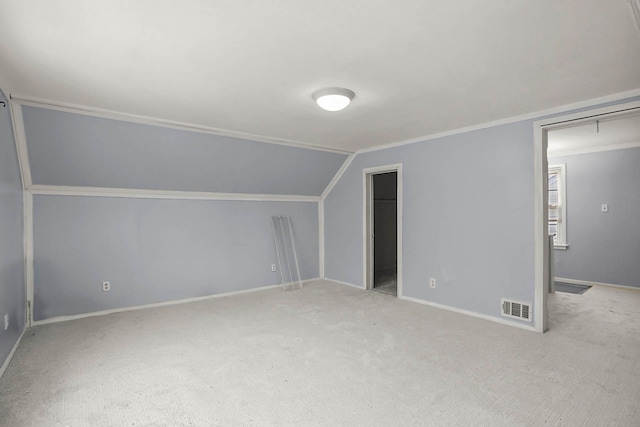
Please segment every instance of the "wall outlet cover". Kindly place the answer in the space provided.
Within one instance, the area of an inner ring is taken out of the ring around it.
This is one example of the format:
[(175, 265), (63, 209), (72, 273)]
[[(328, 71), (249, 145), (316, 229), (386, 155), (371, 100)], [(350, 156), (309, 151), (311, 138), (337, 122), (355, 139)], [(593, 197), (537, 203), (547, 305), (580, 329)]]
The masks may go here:
[(429, 282), (431, 288), (436, 288), (436, 280), (435, 278), (431, 278)]
[(110, 282), (106, 281), (102, 283), (102, 291), (105, 292), (110, 291)]
[(277, 270), (276, 264), (272, 264), (271, 267), (271, 271), (274, 272)]

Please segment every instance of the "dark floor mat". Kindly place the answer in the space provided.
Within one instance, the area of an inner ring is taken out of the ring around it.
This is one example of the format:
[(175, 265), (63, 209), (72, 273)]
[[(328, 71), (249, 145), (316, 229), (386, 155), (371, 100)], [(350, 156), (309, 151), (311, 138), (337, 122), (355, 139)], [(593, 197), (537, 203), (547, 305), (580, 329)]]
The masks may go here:
[(588, 285), (572, 284), (559, 282), (555, 282), (555, 290), (558, 292), (570, 293), (575, 294), (583, 294), (592, 287)]

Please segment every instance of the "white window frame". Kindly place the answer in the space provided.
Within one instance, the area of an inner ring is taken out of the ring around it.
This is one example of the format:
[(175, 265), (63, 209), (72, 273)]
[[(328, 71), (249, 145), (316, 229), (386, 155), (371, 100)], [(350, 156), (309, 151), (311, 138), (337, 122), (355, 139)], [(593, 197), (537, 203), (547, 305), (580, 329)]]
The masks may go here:
[(566, 163), (548, 165), (548, 173), (557, 173), (559, 178), (558, 187), (558, 204), (557, 208), (558, 210), (557, 233), (554, 238), (554, 249), (566, 250), (568, 248), (567, 239), (567, 222), (566, 213), (567, 209), (566, 196)]

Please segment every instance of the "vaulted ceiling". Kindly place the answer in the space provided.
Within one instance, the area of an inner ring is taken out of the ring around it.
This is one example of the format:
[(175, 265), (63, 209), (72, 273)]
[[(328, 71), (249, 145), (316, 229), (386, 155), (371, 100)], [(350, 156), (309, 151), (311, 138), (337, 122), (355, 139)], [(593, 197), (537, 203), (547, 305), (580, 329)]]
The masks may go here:
[[(0, 88), (13, 96), (81, 106), (189, 124), (248, 139), (286, 141), (350, 151), (407, 140), (640, 88), (640, 35), (626, 0), (547, 0), (525, 1), (367, 0), (307, 2), (303, 1), (253, 2), (233, 0), (142, 0), (138, 1), (30, 0), (1, 0), (0, 5)], [(327, 86), (347, 87), (357, 93), (352, 105), (342, 112), (329, 113), (315, 106), (310, 93)]]

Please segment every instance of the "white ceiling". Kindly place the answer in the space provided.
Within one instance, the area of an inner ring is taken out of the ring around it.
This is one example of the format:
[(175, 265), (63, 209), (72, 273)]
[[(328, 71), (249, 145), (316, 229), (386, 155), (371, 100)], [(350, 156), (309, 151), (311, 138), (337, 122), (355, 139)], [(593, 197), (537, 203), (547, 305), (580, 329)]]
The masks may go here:
[(612, 119), (603, 117), (576, 126), (553, 130), (548, 133), (548, 156), (558, 156), (568, 154), (573, 154), (636, 146), (640, 146), (640, 113), (636, 112), (633, 116), (617, 117)]
[[(11, 94), (192, 124), (267, 138), (341, 149), (349, 151), (411, 139), (640, 88), (640, 35), (632, 20), (626, 0), (543, 0), (529, 1), (495, 0), (486, 3), (475, 0), (326, 0), (321, 2), (299, 1), (185, 0), (94, 1), (76, 0), (0, 0), (0, 88)], [(327, 86), (347, 87), (357, 95), (346, 111), (332, 113), (321, 110), (312, 102), (311, 92)]]

